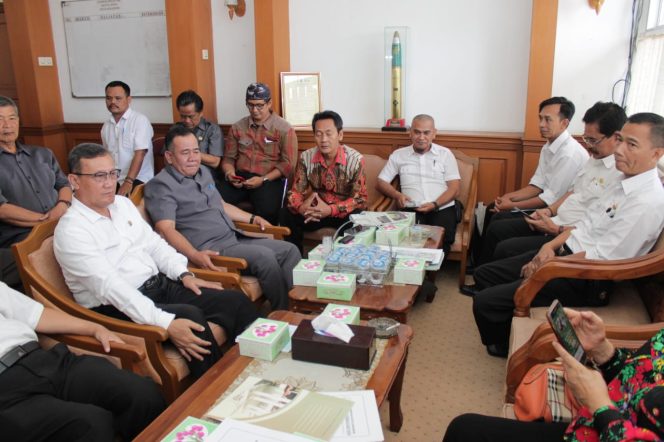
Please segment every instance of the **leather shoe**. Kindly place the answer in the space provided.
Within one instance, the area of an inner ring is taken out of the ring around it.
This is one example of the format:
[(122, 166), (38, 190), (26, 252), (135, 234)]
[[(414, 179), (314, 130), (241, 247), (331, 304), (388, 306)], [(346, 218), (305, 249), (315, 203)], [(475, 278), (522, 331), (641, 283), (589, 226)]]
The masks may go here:
[(476, 284), (468, 285), (470, 284), (465, 284), (461, 286), (459, 290), (461, 294), (468, 296), (473, 297), (480, 291), (477, 287)]
[(506, 358), (508, 354), (508, 349), (505, 345), (499, 344), (491, 344), (486, 346), (487, 351), (489, 355), (497, 357)]

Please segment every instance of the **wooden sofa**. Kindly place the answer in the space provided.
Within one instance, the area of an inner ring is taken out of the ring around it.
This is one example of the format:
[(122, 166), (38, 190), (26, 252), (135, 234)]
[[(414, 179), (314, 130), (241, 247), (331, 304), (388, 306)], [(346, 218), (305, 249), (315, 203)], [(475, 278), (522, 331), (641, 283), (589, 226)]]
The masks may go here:
[[(135, 358), (130, 362), (137, 373), (151, 377), (160, 385), (167, 401), (172, 402), (190, 383), (188, 376), (189, 372), (185, 361), (175, 347), (166, 342), (168, 338), (168, 332), (161, 327), (137, 324), (132, 322), (111, 318), (80, 306), (74, 299), (66, 284), (60, 267), (55, 257), (53, 249), (53, 233), (58, 221), (49, 221), (36, 226), (25, 240), (12, 246), (26, 294), (45, 305), (59, 309), (74, 316), (99, 323), (118, 334), (129, 344), (136, 346), (144, 350), (148, 358)], [(222, 283), (225, 288), (240, 288), (240, 280), (236, 274), (230, 273), (213, 272), (197, 269), (190, 269), (198, 277)], [(214, 324), (210, 325), (217, 342), (221, 346), (227, 339), (223, 329)], [(129, 365), (128, 360), (122, 365)]]

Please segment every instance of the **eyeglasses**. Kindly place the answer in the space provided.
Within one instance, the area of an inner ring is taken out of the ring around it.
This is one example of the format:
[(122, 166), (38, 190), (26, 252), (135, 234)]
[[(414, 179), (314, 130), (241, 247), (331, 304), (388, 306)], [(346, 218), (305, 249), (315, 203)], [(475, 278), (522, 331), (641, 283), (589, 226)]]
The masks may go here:
[(93, 178), (95, 182), (102, 183), (109, 179), (113, 181), (117, 180), (119, 178), (121, 171), (120, 169), (114, 169), (108, 172), (97, 172), (93, 174), (89, 173), (73, 173), (74, 175), (81, 176), (89, 176)]
[(257, 104), (250, 103), (246, 103), (246, 107), (250, 110), (255, 109), (260, 111), (264, 109), (264, 108), (267, 104), (267, 102), (263, 103)]
[(605, 139), (608, 137), (604, 136), (598, 139), (589, 138), (584, 136), (582, 136), (582, 141), (583, 139), (584, 143), (590, 147), (595, 147)]

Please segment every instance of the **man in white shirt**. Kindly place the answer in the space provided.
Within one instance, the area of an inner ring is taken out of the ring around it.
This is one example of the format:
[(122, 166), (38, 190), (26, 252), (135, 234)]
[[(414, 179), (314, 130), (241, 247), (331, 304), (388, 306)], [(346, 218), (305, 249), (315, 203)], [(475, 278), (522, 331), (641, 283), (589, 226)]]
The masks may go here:
[(222, 327), (231, 341), (258, 317), (255, 307), (245, 295), (237, 291), (222, 290), (219, 284), (200, 280), (187, 270), (187, 259), (172, 248), (145, 222), (136, 208), (127, 198), (115, 195), (115, 186), (119, 172), (107, 151), (100, 145), (87, 143), (78, 146), (69, 154), (70, 182), (75, 193), (70, 211), (60, 221), (55, 231), (54, 242), (55, 255), (62, 268), (65, 279), (77, 302), (83, 306), (104, 314), (145, 324), (160, 326), (168, 331), (170, 339), (187, 360), (191, 374), (194, 379), (200, 376), (221, 356), (207, 322), (212, 322)]
[(163, 411), (165, 404), (157, 386), (149, 379), (115, 367), (107, 359), (91, 356), (76, 356), (62, 343), (47, 350), (40, 349), (36, 332), (58, 334), (62, 333), (91, 336), (98, 340), (106, 351), (110, 351), (111, 342), (123, 342), (120, 338), (102, 326), (69, 315), (63, 312), (46, 307), (0, 282), (0, 426), (3, 440), (12, 441), (42, 440), (83, 441), (114, 441), (118, 432), (124, 440), (130, 440)]
[[(400, 209), (411, 209), (415, 211), (418, 223), (440, 226), (445, 229), (443, 249), (446, 256), (449, 252), (450, 248), (454, 241), (457, 223), (456, 219), (455, 200), (460, 188), (460, 176), (456, 159), (448, 148), (433, 143), (436, 134), (435, 121), (430, 115), (421, 114), (414, 117), (410, 130), (412, 145), (394, 151), (378, 177), (377, 190), (395, 200)], [(390, 183), (399, 174), (401, 191), (397, 191)]]
[[(664, 117), (651, 113), (640, 113), (630, 116), (618, 135), (618, 145), (614, 154), (616, 168), (623, 173), (623, 178), (589, 206), (581, 220), (542, 246), (539, 251), (530, 252), (486, 264), (476, 269), (474, 276), (476, 284), (480, 290), (473, 298), (473, 311), (482, 340), (490, 354), (504, 356), (507, 352), (507, 343), (514, 304), (513, 297), (523, 278), (527, 278), (546, 262), (555, 256), (573, 255), (594, 260), (612, 260), (632, 258), (644, 255), (652, 248), (664, 226), (664, 189), (657, 175), (657, 163), (664, 153)], [(590, 306), (607, 304), (611, 282), (561, 278), (548, 282), (540, 291), (533, 301), (531, 306), (548, 306), (556, 297), (565, 306)]]
[(101, 131), (101, 136), (104, 147), (111, 153), (116, 165), (121, 171), (117, 194), (124, 196), (128, 195), (134, 186), (146, 182), (154, 176), (154, 162), (152, 141), (153, 129), (147, 117), (129, 107), (132, 99), (129, 86), (121, 81), (112, 81), (105, 87), (106, 105), (112, 116), (104, 124)]
[[(571, 135), (567, 130), (575, 111), (574, 104), (564, 97), (552, 97), (540, 103), (539, 110), (539, 128), (541, 136), (547, 140), (546, 144), (542, 147), (537, 168), (528, 185), (522, 188), (499, 197), (487, 207), (484, 223), (483, 232), (487, 232), (491, 222), (508, 217), (522, 216), (511, 212), (514, 208), (525, 209), (535, 209), (545, 207), (553, 203), (561, 197), (569, 190), (574, 179), (589, 158), (588, 153)], [(483, 236), (476, 235), (473, 239), (473, 257), (476, 265), (483, 264), (482, 260), (485, 256), (481, 252), (483, 245)]]
[(537, 249), (568, 226), (572, 226), (583, 217), (588, 207), (616, 182), (622, 178), (622, 173), (615, 168), (614, 152), (618, 144), (618, 133), (627, 119), (624, 109), (614, 103), (598, 102), (588, 109), (583, 117), (584, 127), (583, 139), (591, 156), (577, 176), (570, 190), (554, 203), (545, 208), (536, 210), (529, 218), (525, 216), (495, 220), (490, 224), (484, 237), (480, 262), (484, 263)]

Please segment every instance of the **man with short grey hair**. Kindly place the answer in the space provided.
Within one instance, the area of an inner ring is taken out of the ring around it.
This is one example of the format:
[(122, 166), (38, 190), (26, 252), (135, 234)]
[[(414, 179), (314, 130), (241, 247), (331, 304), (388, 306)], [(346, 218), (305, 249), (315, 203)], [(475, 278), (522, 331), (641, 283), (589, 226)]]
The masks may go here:
[(72, 193), (67, 179), (50, 149), (42, 147), (23, 144), (17, 141), (19, 134), (19, 116), (18, 109), (14, 101), (7, 97), (0, 96), (0, 280), (15, 289), (21, 290), (21, 282), (11, 250), (11, 245), (24, 239), (35, 225), (47, 220), (59, 219), (71, 204)]

